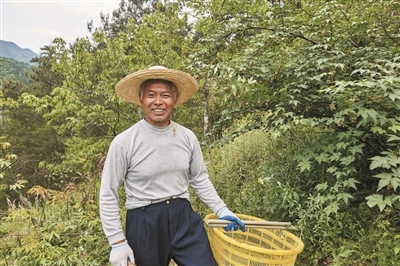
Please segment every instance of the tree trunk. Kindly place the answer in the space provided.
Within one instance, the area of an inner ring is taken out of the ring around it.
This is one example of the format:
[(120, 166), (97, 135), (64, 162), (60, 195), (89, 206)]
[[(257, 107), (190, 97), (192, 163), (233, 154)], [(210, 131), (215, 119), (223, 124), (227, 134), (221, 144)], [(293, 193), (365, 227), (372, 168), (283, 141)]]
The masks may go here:
[(207, 74), (206, 80), (204, 92), (204, 98), (203, 102), (204, 108), (204, 135), (206, 136), (209, 131), (209, 117), (208, 106), (209, 98), (210, 80)]

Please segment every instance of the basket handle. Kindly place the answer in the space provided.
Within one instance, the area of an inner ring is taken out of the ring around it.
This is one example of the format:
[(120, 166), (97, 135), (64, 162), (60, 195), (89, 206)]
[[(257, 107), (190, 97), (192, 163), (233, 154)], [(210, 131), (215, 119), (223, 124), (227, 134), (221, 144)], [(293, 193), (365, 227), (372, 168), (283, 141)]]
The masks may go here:
[[(292, 226), (290, 222), (282, 222), (262, 221), (243, 221), (246, 227), (251, 228), (257, 228), (278, 229), (282, 229), (299, 230), (296, 226)], [(206, 221), (206, 224), (209, 226), (219, 227), (223, 227), (227, 226), (230, 222), (226, 220), (212, 219)]]

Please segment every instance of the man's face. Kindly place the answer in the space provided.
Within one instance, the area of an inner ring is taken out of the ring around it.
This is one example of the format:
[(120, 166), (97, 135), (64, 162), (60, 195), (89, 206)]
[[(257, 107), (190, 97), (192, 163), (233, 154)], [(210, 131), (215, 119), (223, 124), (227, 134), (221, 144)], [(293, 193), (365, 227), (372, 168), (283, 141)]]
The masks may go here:
[(170, 124), (170, 115), (172, 112), (175, 105), (175, 100), (172, 88), (170, 86), (167, 82), (160, 81), (156, 80), (147, 83), (142, 93), (141, 97), (141, 101), (144, 111), (146, 114), (145, 120), (150, 124), (154, 126), (160, 127), (164, 127)]

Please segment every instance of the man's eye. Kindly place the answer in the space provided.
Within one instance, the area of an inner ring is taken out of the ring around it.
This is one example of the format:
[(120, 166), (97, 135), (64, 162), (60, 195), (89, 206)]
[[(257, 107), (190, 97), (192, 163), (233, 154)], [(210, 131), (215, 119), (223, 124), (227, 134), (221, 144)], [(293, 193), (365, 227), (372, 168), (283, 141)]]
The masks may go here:
[(164, 99), (165, 98), (169, 98), (171, 96), (168, 94), (163, 94)]

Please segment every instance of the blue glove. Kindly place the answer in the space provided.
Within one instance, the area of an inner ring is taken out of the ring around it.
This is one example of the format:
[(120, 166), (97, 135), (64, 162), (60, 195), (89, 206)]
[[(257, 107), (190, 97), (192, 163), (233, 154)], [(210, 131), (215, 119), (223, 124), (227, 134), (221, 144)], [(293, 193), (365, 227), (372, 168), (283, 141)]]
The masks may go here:
[(222, 220), (226, 220), (232, 222), (225, 227), (224, 228), (225, 231), (230, 231), (234, 230), (235, 231), (239, 229), (240, 227), (241, 231), (245, 232), (245, 224), (233, 213), (226, 207), (222, 207), (217, 213), (217, 216)]

